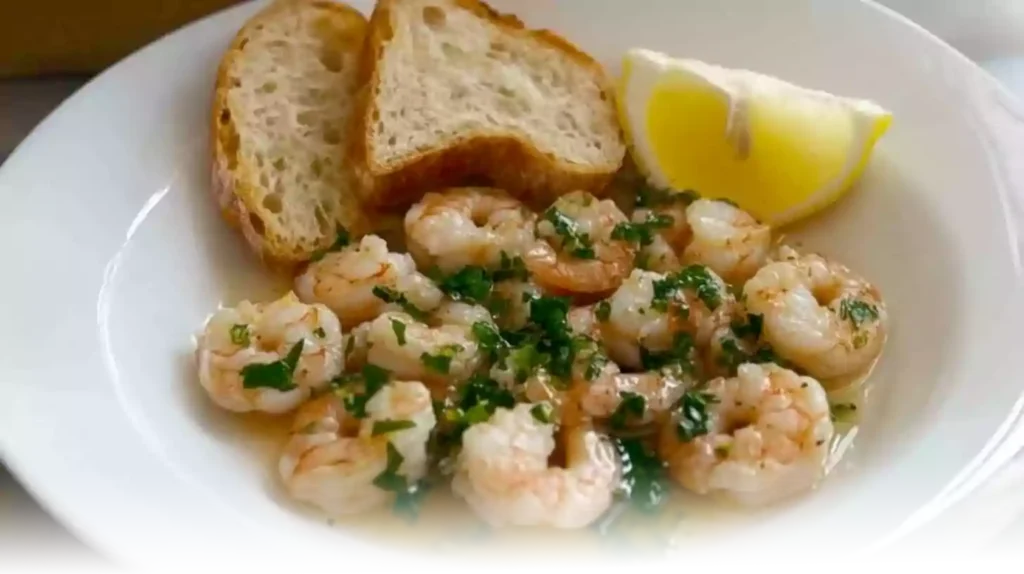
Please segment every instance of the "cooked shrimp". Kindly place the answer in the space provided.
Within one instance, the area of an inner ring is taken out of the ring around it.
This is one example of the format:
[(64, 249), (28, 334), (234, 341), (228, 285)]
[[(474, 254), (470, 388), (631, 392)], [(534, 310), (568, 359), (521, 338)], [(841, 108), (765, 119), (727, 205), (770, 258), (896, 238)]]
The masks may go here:
[(567, 324), (569, 328), (574, 334), (587, 336), (596, 340), (600, 340), (600, 322), (595, 312), (596, 306), (592, 304), (591, 305), (581, 306), (571, 308), (567, 315)]
[(488, 309), (482, 306), (458, 301), (445, 301), (435, 312), (430, 319), (431, 324), (438, 326), (448, 325), (470, 328), (476, 323), (482, 322), (494, 325), (494, 321)]
[(650, 238), (650, 244), (641, 245), (637, 259), (639, 266), (649, 270), (665, 273), (677, 271), (683, 266), (680, 256), (691, 241), (692, 233), (687, 219), (686, 205), (680, 202), (673, 203), (655, 208), (639, 208), (635, 210), (631, 219), (633, 223), (641, 225), (657, 222), (657, 228)]
[(613, 291), (631, 271), (636, 250), (628, 241), (611, 239), (616, 225), (628, 222), (627, 218), (611, 200), (599, 200), (586, 192), (574, 192), (560, 197), (546, 212), (536, 227), (539, 239), (525, 257), (526, 266), (541, 287), (558, 292), (581, 294), (598, 294)]
[(614, 447), (607, 438), (583, 427), (566, 429), (565, 468), (552, 466), (549, 460), (556, 446), (554, 425), (539, 420), (531, 411), (536, 405), (522, 403), (512, 409), (498, 408), (490, 420), (471, 426), (465, 432), (452, 483), (453, 492), (465, 500), (477, 515), (492, 526), (548, 526), (567, 529), (584, 527), (596, 520), (610, 507), (620, 476), (620, 464)]
[(291, 435), (279, 463), (279, 472), (289, 494), (297, 500), (316, 506), (334, 516), (356, 514), (382, 506), (396, 495), (374, 485), (374, 479), (387, 469), (387, 445), (391, 445), (403, 459), (397, 471), (411, 486), (426, 475), (428, 469), (427, 444), (436, 422), (429, 390), (420, 382), (391, 382), (379, 390), (366, 404), (367, 418), (360, 421), (347, 412), (338, 398), (332, 394), (326, 394), (306, 404), (298, 411)]
[(623, 367), (643, 368), (642, 352), (646, 351), (661, 353), (671, 349), (679, 333), (688, 333), (699, 348), (707, 345), (713, 332), (721, 326), (729, 324), (735, 311), (735, 298), (730, 294), (723, 281), (706, 267), (694, 266), (669, 275), (637, 269), (633, 271), (607, 301), (599, 304), (607, 312), (600, 325), (603, 342), (612, 358)]
[(684, 400), (682, 414), (690, 426), (678, 428), (679, 419), (670, 422), (662, 436), (661, 450), (673, 478), (685, 487), (699, 494), (716, 493), (746, 505), (760, 505), (776, 501), (813, 487), (822, 476), (833, 428), (826, 392), (817, 381), (771, 364), (761, 365), (745, 364), (740, 366), (736, 378), (718, 378), (708, 384), (706, 394), (689, 404)]
[(506, 258), (522, 255), (535, 241), (533, 230), (533, 214), (520, 202), (503, 191), (489, 188), (452, 188), (439, 193), (428, 193), (406, 213), (405, 224), (409, 252), (423, 268), (437, 266), (443, 273), (452, 273), (468, 266), (481, 266), (487, 268), (499, 268), (503, 252)]
[[(309, 397), (313, 390), (322, 387), (343, 370), (344, 362), (341, 345), (342, 333), (338, 319), (326, 306), (302, 304), (292, 292), (273, 302), (261, 305), (243, 301), (237, 307), (221, 309), (211, 317), (198, 341), (197, 352), (199, 381), (210, 397), (220, 407), (237, 412), (261, 411), (276, 414), (292, 410)], [(245, 375), (249, 366), (278, 362), (284, 367), (270, 376)]]
[(527, 280), (510, 279), (494, 283), (491, 300), (491, 307), (494, 312), (495, 319), (502, 328), (513, 330), (521, 329), (529, 322), (530, 314), (530, 305), (533, 300), (542, 295), (542, 291), (534, 282)]
[(431, 311), (441, 303), (444, 294), (430, 279), (418, 272), (411, 256), (388, 251), (387, 243), (376, 235), (365, 235), (358, 244), (351, 245), (337, 252), (328, 253), (319, 260), (310, 264), (306, 270), (295, 279), (295, 290), (301, 300), (310, 303), (322, 303), (337, 314), (344, 328), (348, 329), (376, 317), (386, 309), (388, 304), (374, 294), (374, 288), (385, 288), (403, 296), (411, 304), (424, 311)]
[(771, 231), (769, 227), (760, 223), (744, 211), (723, 201), (702, 199), (692, 203), (686, 210), (687, 221), (692, 232), (692, 240), (683, 253), (684, 263), (706, 265), (729, 283), (741, 283), (752, 277), (757, 270), (765, 264), (771, 245)]
[(842, 265), (829, 261), (818, 255), (810, 254), (771, 263), (760, 270), (744, 287), (745, 300), (750, 312), (763, 316), (763, 336), (779, 356), (818, 379), (831, 379), (860, 373), (869, 368), (882, 351), (888, 322), (885, 305), (877, 288)]
[(432, 327), (405, 313), (390, 311), (383, 314), (369, 324), (367, 336), (367, 360), (392, 372), (396, 378), (421, 380), (438, 390), (449, 383), (467, 379), (476, 371), (483, 358), (478, 344), (467, 326), (459, 324), (446, 324)]
[(632, 396), (640, 397), (642, 409), (640, 413), (632, 412), (630, 418), (625, 421), (629, 426), (637, 426), (650, 423), (673, 407), (686, 390), (694, 386), (696, 381), (690, 376), (678, 369), (653, 370), (641, 373), (621, 373), (615, 368), (607, 371), (587, 385), (581, 385), (576, 387), (582, 391), (579, 397), (581, 412), (593, 418), (603, 420), (613, 416), (619, 409), (625, 399)]
[(371, 322), (365, 322), (350, 330), (342, 336), (342, 344), (345, 368), (350, 372), (356, 372), (366, 365), (369, 346), (368, 335)]

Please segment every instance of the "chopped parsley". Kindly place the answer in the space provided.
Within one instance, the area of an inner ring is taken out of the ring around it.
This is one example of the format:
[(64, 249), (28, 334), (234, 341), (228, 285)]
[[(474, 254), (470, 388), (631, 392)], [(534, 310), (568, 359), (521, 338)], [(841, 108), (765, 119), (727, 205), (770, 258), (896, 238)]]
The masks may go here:
[(321, 327), (319, 327), (314, 330), (314, 335), (317, 337), (322, 339), (326, 337), (326, 333), (324, 329)]
[(528, 279), (529, 275), (524, 262), (522, 258), (518, 256), (510, 257), (504, 250), (500, 254), (500, 260), (499, 269), (492, 273), (492, 280), (496, 282), (512, 279), (524, 280)]
[(264, 388), (269, 388), (284, 392), (292, 390), (296, 388), (293, 378), (294, 373), (301, 355), (305, 340), (299, 340), (289, 351), (285, 358), (269, 363), (259, 363), (246, 365), (241, 371), (243, 379), (243, 388), (247, 389)]
[(789, 363), (776, 355), (770, 345), (761, 345), (754, 351), (749, 353), (743, 350), (736, 339), (729, 337), (720, 340), (721, 352), (716, 361), (718, 365), (727, 369), (730, 375), (734, 375), (737, 371), (739, 366), (746, 363), (760, 364), (773, 363), (784, 368), (792, 368)]
[(709, 430), (709, 422), (708, 406), (718, 402), (717, 397), (709, 393), (691, 390), (683, 395), (678, 402), (678, 418), (676, 429), (678, 438), (684, 442), (689, 442), (700, 436), (708, 434)]
[(326, 248), (315, 251), (312, 255), (310, 260), (314, 262), (321, 260), (327, 253), (331, 252), (338, 251), (349, 245), (351, 241), (349, 232), (343, 227), (338, 227), (337, 234), (335, 241), (331, 245)]
[(403, 347), (407, 342), (406, 335), (407, 325), (402, 321), (395, 319), (391, 319), (390, 322), (398, 344)]
[(425, 352), (421, 354), (421, 361), (428, 369), (440, 374), (449, 374), (452, 359), (460, 352), (464, 350), (463, 345), (453, 344), (449, 344), (441, 347), (436, 354), (431, 355)]
[(386, 419), (384, 420), (375, 421), (372, 427), (371, 436), (377, 436), (407, 429), (413, 428), (416, 426), (415, 422), (408, 420), (396, 420)]
[(449, 407), (442, 407), (439, 419), (444, 425), (438, 441), (446, 445), (454, 445), (458, 444), (464, 431), (472, 425), (488, 420), (498, 407), (511, 408), (515, 406), (515, 398), (512, 393), (493, 380), (483, 375), (477, 374), (470, 378), (461, 388), (458, 396)]
[(609, 422), (612, 428), (617, 430), (624, 429), (630, 417), (641, 418), (645, 413), (647, 405), (644, 397), (636, 393), (625, 391), (620, 393), (621, 401), (610, 417)]
[(594, 259), (596, 256), (591, 238), (587, 233), (580, 231), (577, 222), (554, 207), (550, 207), (543, 214), (543, 220), (551, 223), (556, 233), (561, 237), (564, 249), (568, 250), (570, 254), (579, 259)]
[(361, 393), (348, 393), (344, 395), (343, 403), (347, 411), (357, 418), (361, 419), (367, 417), (366, 406), (367, 402), (390, 380), (390, 372), (378, 366), (372, 364), (368, 364), (363, 367), (360, 374), (346, 376), (333, 381), (334, 386), (343, 389), (347, 385), (360, 382), (364, 385)]
[(391, 442), (387, 442), (387, 457), (386, 468), (374, 478), (373, 483), (377, 488), (389, 492), (395, 493), (396, 497), (393, 509), (396, 514), (404, 514), (414, 520), (418, 514), (420, 503), (427, 489), (423, 483), (410, 484), (407, 479), (398, 472), (405, 459)]
[(680, 332), (675, 335), (672, 345), (668, 350), (656, 352), (650, 350), (643, 346), (640, 347), (640, 356), (643, 370), (655, 370), (675, 366), (692, 373), (695, 368), (695, 349), (693, 340), (691, 335), (685, 332)]
[(657, 230), (669, 228), (674, 223), (674, 219), (670, 215), (648, 214), (646, 219), (642, 222), (623, 222), (616, 225), (612, 232), (611, 237), (614, 240), (620, 240), (638, 244), (641, 248), (650, 245), (653, 241)]
[(615, 493), (615, 500), (608, 512), (590, 527), (599, 536), (602, 564), (604, 568), (619, 568), (640, 566), (666, 560), (674, 548), (673, 535), (680, 517), (668, 512), (666, 508), (669, 498), (669, 491), (666, 464), (637, 439), (616, 439), (614, 445), (622, 460), (623, 470), (623, 481)]
[(232, 344), (244, 347), (250, 346), (250, 333), (248, 325), (242, 324), (235, 324), (230, 329), (229, 334)]
[(542, 424), (551, 424), (553, 420), (553, 409), (549, 403), (539, 403), (530, 408), (530, 412), (534, 419)]
[(598, 320), (604, 322), (609, 320), (611, 309), (609, 301), (602, 301), (597, 303), (595, 307), (595, 316)]
[(485, 321), (478, 321), (473, 324), (471, 328), (473, 334), (482, 349), (487, 352), (492, 361), (497, 361), (499, 357), (506, 353), (509, 347), (508, 343), (503, 339), (499, 331), (491, 324)]
[(491, 293), (494, 281), (486, 269), (478, 266), (466, 266), (455, 273), (440, 280), (439, 286), (442, 291), (454, 300), (459, 300), (480, 303), (486, 302)]
[(694, 290), (699, 298), (711, 310), (715, 309), (722, 303), (722, 295), (721, 286), (706, 266), (700, 265), (690, 265), (675, 274), (681, 287)]
[(840, 318), (851, 322), (858, 329), (864, 324), (878, 320), (879, 314), (877, 307), (862, 301), (847, 298), (840, 301)]
[(421, 321), (426, 319), (427, 313), (417, 307), (409, 301), (405, 295), (389, 287), (375, 286), (372, 290), (373, 295), (386, 303), (392, 303), (397, 305), (414, 318)]

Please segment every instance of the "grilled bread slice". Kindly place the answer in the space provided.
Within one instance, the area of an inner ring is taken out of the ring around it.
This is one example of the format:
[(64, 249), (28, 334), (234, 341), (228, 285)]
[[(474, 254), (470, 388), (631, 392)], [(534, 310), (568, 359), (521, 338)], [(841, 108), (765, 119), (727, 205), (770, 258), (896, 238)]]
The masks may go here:
[(309, 259), (314, 252), (332, 245), (341, 226), (356, 234), (365, 223), (353, 174), (345, 159), (348, 129), (358, 87), (359, 59), (368, 23), (361, 13), (339, 2), (310, 0), (278, 0), (243, 25), (222, 60), (218, 72), (212, 113), (213, 191), (224, 217), (241, 231), (254, 250), (271, 266), (288, 268)]
[(478, 0), (379, 0), (371, 19), (361, 69), (363, 89), (353, 118), (350, 155), (361, 175), (361, 190), (368, 205), (394, 207), (408, 205), (429, 188), (485, 183), (501, 187), (524, 199), (545, 202), (576, 188), (599, 193), (621, 166), (626, 151), (617, 118), (609, 78), (598, 63), (565, 40), (545, 30), (528, 30), (516, 17), (500, 14)]

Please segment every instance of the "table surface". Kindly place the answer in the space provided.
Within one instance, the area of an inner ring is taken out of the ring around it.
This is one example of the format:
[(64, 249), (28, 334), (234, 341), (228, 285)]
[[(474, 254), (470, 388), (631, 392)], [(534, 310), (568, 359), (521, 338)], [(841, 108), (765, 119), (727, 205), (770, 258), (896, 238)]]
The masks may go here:
[[(885, 4), (929, 29), (988, 70), (1024, 99), (1024, 2), (1013, 0), (881, 0)], [(45, 512), (0, 464), (0, 558), (24, 565), (50, 566), (58, 554), (61, 564), (74, 564), (76, 571), (106, 566), (105, 560), (79, 541)], [(0, 81), (0, 163), (46, 114), (88, 79), (80, 76), (42, 79)], [(980, 520), (979, 538), (986, 544), (1007, 545), (1024, 539), (1024, 477), (1024, 458), (1019, 457), (995, 477), (979, 497), (997, 503), (976, 505), (963, 512), (965, 519)]]

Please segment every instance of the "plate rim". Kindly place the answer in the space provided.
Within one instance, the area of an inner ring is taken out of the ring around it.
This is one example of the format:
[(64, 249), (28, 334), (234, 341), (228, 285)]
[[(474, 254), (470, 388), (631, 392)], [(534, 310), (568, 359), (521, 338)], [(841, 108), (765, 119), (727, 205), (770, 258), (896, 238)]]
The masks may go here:
[[(128, 556), (135, 556), (130, 552), (123, 552), (116, 540), (108, 537), (101, 528), (90, 528), (96, 522), (89, 514), (74, 506), (57, 504), (53, 492), (62, 489), (60, 481), (53, 481), (33, 470), (32, 454), (20, 451), (16, 438), (0, 431), (0, 458), (15, 479), (45, 512), (91, 549), (113, 561), (123, 564)], [(41, 120), (11, 152), (0, 168), (0, 185), (5, 183), (14, 166), (22, 162), (27, 149), (54, 129), (68, 111), (76, 107), (83, 97), (105, 78), (120, 74), (130, 62), (144, 59), (155, 49), (204, 26), (214, 26), (213, 22), (226, 18), (231, 14), (255, 11), (269, 0), (249, 0), (242, 3), (220, 9), (192, 22), (171, 30), (117, 61), (79, 87)], [(984, 87), (997, 93), (1017, 112), (1024, 116), (1024, 100), (1014, 93), (987, 70), (951, 45), (917, 23), (897, 11), (874, 0), (848, 0), (864, 5), (866, 9), (876, 10), (888, 18), (896, 21), (910, 33), (918, 34), (936, 49), (974, 75), (962, 83), (984, 83)], [(7, 393), (19, 384), (15, 379), (0, 383), (0, 395)], [(1024, 418), (1024, 414), (1018, 410), (1015, 418), (1018, 425)]]

